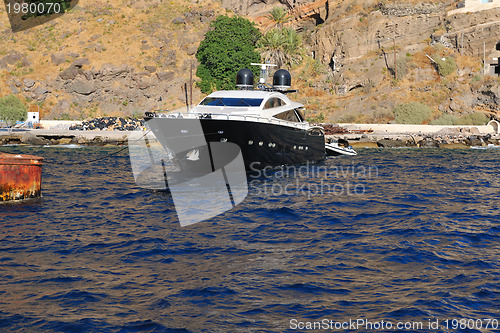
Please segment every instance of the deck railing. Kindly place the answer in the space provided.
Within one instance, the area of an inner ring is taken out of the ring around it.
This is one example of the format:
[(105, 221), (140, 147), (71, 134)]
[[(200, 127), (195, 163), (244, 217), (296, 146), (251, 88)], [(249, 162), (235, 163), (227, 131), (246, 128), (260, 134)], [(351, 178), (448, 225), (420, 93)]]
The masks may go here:
[(274, 124), (291, 127), (298, 128), (306, 130), (312, 128), (313, 128), (309, 123), (305, 122), (294, 122), (272, 118), (265, 117), (254, 115), (221, 114), (208, 113), (172, 113), (170, 114), (157, 114), (156, 117), (165, 118), (175, 118), (198, 119), (230, 120), (249, 121), (263, 123)]

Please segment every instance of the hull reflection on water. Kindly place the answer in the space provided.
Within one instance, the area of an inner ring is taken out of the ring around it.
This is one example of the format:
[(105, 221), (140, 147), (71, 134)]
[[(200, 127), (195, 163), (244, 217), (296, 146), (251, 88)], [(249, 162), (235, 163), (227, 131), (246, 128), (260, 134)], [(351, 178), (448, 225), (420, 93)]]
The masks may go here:
[[(246, 173), (243, 158), (239, 147), (233, 143), (211, 142), (190, 148), (190, 144), (183, 141), (178, 144), (173, 143), (171, 151), (165, 143), (161, 145), (166, 148), (163, 152), (161, 147), (153, 146), (147, 138), (142, 138), (138, 140), (129, 140), (129, 147), (132, 167), (136, 183), (143, 188), (155, 190), (168, 190), (172, 196), (179, 221), (182, 227), (200, 222), (221, 214), (231, 209), (243, 201), (248, 193)], [(199, 143), (204, 141), (198, 138)]]

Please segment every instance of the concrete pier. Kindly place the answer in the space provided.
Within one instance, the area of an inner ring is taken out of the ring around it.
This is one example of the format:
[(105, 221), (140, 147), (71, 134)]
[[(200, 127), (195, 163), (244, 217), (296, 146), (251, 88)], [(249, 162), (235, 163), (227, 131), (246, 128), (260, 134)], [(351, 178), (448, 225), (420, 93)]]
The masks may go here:
[[(354, 147), (374, 148), (379, 147), (399, 147), (408, 146), (452, 148), (464, 148), (491, 144), (500, 145), (500, 127), (498, 121), (492, 121), (485, 126), (473, 126), (469, 125), (463, 126), (421, 125), (383, 124), (338, 124), (341, 133), (327, 136), (328, 137), (347, 139)], [(89, 130), (85, 131), (79, 130), (55, 129), (35, 129), (22, 131), (14, 131), (0, 130), (0, 146), (21, 144), (30, 145), (66, 145), (70, 144), (95, 146), (118, 145), (127, 145), (129, 140), (137, 140), (148, 132), (140, 130), (135, 131)], [(147, 136), (152, 143), (156, 138), (150, 132)]]
[[(44, 129), (34, 129), (25, 131), (0, 131), (0, 146), (5, 145), (14, 145), (18, 144), (35, 145), (66, 145), (71, 144), (97, 146), (114, 145), (127, 145), (128, 139), (141, 138), (147, 131), (90, 131), (68, 130), (52, 129), (48, 130)], [(149, 134), (153, 139), (153, 135)]]
[(429, 147), (452, 148), (467, 148), (471, 146), (485, 146), (489, 144), (500, 145), (500, 141), (499, 122), (492, 120), (487, 125), (479, 126), (469, 125), (455, 126), (433, 125), (378, 124), (337, 124), (347, 133), (328, 135), (327, 137), (347, 139), (353, 147), (358, 148), (397, 147)]

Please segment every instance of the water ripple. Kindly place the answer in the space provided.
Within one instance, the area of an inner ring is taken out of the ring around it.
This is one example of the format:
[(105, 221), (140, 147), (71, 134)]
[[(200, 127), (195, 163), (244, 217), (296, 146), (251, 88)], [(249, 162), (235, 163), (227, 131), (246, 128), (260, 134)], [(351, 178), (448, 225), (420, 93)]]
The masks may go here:
[[(358, 186), (360, 193), (334, 193), (298, 191), (285, 195), (265, 194), (261, 188), (253, 188), (243, 203), (223, 215), (186, 228), (179, 227), (171, 196), (166, 193), (142, 190), (134, 184), (128, 158), (125, 153), (99, 163), (81, 166), (44, 165), (43, 199), (0, 206), (0, 332), (290, 332), (290, 319), (319, 320), (326, 318), (338, 321), (361, 318), (396, 321), (405, 320), (426, 322), (430, 319), (469, 318), (499, 318), (500, 294), (499, 234), (500, 184), (498, 174), (499, 151), (407, 149), (403, 150), (364, 149), (354, 158), (334, 158), (309, 168), (310, 177), (283, 177), (276, 173), (269, 179), (259, 179), (256, 184), (280, 187), (317, 189), (326, 185)], [(8, 147), (12, 152), (33, 154), (65, 162), (107, 155), (113, 148), (83, 148), (79, 149)], [(365, 174), (351, 171), (371, 168), (377, 173)]]

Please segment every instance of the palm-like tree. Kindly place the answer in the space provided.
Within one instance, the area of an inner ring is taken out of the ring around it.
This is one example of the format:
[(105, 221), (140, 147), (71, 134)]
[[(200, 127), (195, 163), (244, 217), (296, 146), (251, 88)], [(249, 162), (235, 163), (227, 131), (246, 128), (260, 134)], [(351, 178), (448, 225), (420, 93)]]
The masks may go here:
[(263, 56), (266, 62), (275, 64), (279, 67), (285, 66), (290, 67), (298, 63), (302, 60), (301, 39), (295, 30), (291, 28), (276, 28), (269, 31), (264, 35), (262, 37), (257, 44), (258, 50)]
[(284, 23), (285, 23), (290, 20), (290, 17), (289, 17), (287, 12), (285, 8), (279, 7), (273, 7), (271, 11), (269, 13), (267, 17), (272, 21), (274, 22), (276, 27), (282, 27)]

